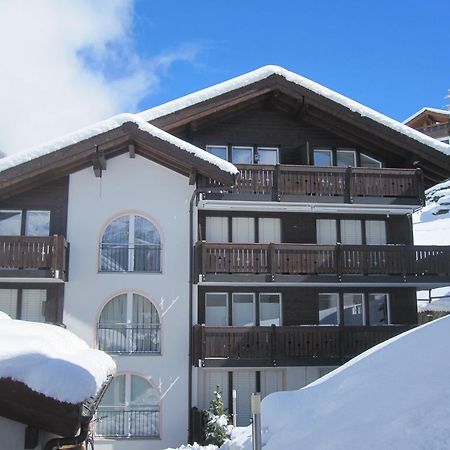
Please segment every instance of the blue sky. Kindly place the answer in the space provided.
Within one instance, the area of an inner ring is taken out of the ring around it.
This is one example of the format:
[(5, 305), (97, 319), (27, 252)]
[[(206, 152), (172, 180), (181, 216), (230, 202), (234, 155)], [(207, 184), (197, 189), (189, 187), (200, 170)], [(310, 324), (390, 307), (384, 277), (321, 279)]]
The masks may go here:
[(401, 121), (424, 105), (442, 108), (450, 101), (444, 98), (450, 88), (450, 52), (449, 48), (450, 6), (448, 0), (408, 1), (383, 0), (373, 1), (243, 1), (230, 0), (222, 2), (192, 0), (187, 2), (169, 0), (155, 1), (137, 0), (135, 7), (135, 18), (133, 34), (139, 53), (146, 56), (183, 46), (192, 46), (197, 51), (193, 61), (175, 63), (161, 78), (159, 89), (139, 102), (140, 110), (268, 64), (280, 65), (327, 86)]
[(450, 100), (445, 100), (450, 84), (450, 57), (449, 52), (450, 8), (449, 0), (379, 0), (375, 1), (229, 0), (220, 2), (199, 0), (41, 0), (37, 1), (0, 0), (0, 51), (3, 63), (0, 72), (0, 96), (4, 113), (0, 118), (0, 152), (10, 154), (42, 143), (122, 112), (136, 112), (269, 64), (277, 64), (309, 78), (401, 121), (424, 106), (443, 108)]

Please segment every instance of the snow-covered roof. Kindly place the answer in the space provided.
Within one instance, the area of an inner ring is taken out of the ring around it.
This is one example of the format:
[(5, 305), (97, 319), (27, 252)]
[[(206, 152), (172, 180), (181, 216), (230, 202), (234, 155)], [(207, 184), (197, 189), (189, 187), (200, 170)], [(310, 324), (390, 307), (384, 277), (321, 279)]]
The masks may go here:
[(12, 320), (6, 314), (0, 314), (0, 378), (9, 378), (23, 383), (32, 390), (59, 401), (75, 404), (81, 403), (97, 394), (109, 376), (115, 373), (115, 364), (111, 357), (102, 351), (92, 349), (82, 340), (66, 329), (54, 325), (16, 320)]
[(207, 88), (198, 91), (144, 111), (136, 115), (141, 119), (147, 121), (151, 121), (205, 101), (262, 80), (273, 75), (278, 75), (284, 78), (288, 81), (294, 83), (335, 102), (364, 117), (367, 117), (374, 121), (445, 154), (450, 156), (450, 146), (436, 140), (374, 110), (344, 96), (311, 80), (278, 66), (272, 65), (267, 65), (255, 70)]
[(49, 142), (6, 157), (0, 160), (0, 172), (45, 155), (52, 153), (69, 146), (114, 129), (118, 128), (126, 123), (134, 123), (143, 131), (150, 135), (167, 142), (195, 156), (216, 166), (220, 169), (233, 175), (237, 174), (238, 170), (234, 165), (170, 134), (146, 122), (134, 114), (127, 113), (123, 113), (55, 139)]
[(438, 114), (447, 115), (450, 117), (450, 110), (446, 110), (429, 107), (424, 107), (403, 121), (402, 123), (405, 124), (416, 118), (424, 112), (428, 111), (429, 112)]

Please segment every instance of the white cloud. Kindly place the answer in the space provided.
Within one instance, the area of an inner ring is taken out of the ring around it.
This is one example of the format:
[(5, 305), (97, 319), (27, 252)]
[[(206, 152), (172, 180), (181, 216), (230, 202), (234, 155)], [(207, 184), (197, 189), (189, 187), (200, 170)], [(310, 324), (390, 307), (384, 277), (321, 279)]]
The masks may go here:
[(177, 60), (192, 60), (195, 56), (195, 47), (182, 47), (178, 50), (159, 55), (150, 60), (143, 60), (135, 51), (130, 37), (133, 21), (133, 0), (42, 0), (38, 1), (20, 0), (0, 0), (0, 150), (8, 154), (40, 143), (120, 112), (135, 111), (139, 100), (158, 87), (159, 74)]

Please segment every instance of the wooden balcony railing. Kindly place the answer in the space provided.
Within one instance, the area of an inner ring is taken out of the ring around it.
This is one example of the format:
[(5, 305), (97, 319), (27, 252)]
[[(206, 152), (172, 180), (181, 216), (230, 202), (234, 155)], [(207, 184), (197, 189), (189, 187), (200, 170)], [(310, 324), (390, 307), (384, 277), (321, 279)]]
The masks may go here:
[(201, 241), (196, 244), (196, 255), (197, 275), (201, 275), (204, 281), (210, 275), (242, 274), (257, 275), (269, 275), (273, 277), (280, 275), (336, 275), (338, 282), (346, 275), (396, 275), (404, 278), (414, 276), (439, 276), (450, 277), (450, 246), (371, 245), (346, 245), (286, 244), (254, 244), (212, 243)]
[[(407, 204), (424, 204), (424, 191), (423, 176), (420, 169), (406, 169), (347, 167), (328, 167), (285, 165), (254, 165), (237, 165), (240, 171), (240, 176), (235, 187), (227, 192), (231, 194), (250, 195), (254, 198), (270, 199), (276, 201), (282, 201), (308, 199), (312, 201), (322, 202), (339, 201), (347, 203), (360, 202), (369, 198)], [(208, 178), (199, 178), (199, 188), (221, 188), (220, 183)]]
[(412, 325), (364, 326), (282, 326), (260, 327), (214, 327), (201, 324), (193, 326), (193, 362), (196, 366), (201, 361), (203, 365), (236, 365), (240, 364), (271, 365), (285, 365), (322, 364), (339, 363), (350, 359), (375, 345), (410, 329), (415, 326)]
[(63, 236), (55, 235), (53, 236), (0, 236), (0, 272), (1, 276), (10, 277), (50, 277), (65, 280), (67, 279), (67, 258), (68, 244)]

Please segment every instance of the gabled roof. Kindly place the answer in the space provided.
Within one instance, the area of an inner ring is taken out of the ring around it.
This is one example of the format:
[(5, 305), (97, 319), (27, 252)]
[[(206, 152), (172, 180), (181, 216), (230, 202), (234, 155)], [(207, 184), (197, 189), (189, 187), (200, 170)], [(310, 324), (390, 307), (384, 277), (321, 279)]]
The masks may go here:
[(406, 119), (401, 123), (406, 124), (407, 124), (425, 113), (426, 114), (435, 114), (439, 116), (449, 117), (448, 118), (450, 121), (450, 110), (446, 110), (428, 107), (424, 107)]
[(44, 175), (47, 181), (57, 177), (63, 176), (91, 165), (97, 149), (103, 151), (106, 159), (129, 150), (129, 144), (136, 144), (136, 152), (186, 176), (197, 172), (211, 177), (228, 185), (232, 185), (238, 172), (235, 166), (144, 121), (135, 115), (126, 113), (115, 116), (28, 150), (0, 159), (0, 188), (2, 195), (13, 190), (22, 183), (26, 183), (28, 187), (38, 184)]
[(181, 111), (194, 106), (202, 104), (226, 94), (265, 80), (271, 77), (277, 77), (307, 90), (345, 108), (347, 110), (358, 115), (369, 119), (377, 124), (394, 131), (410, 139), (445, 154), (450, 157), (450, 146), (423, 134), (393, 119), (344, 96), (313, 81), (278, 66), (268, 65), (221, 83), (174, 100), (142, 112), (136, 115), (142, 120), (159, 123), (158, 119), (172, 115), (174, 116)]

